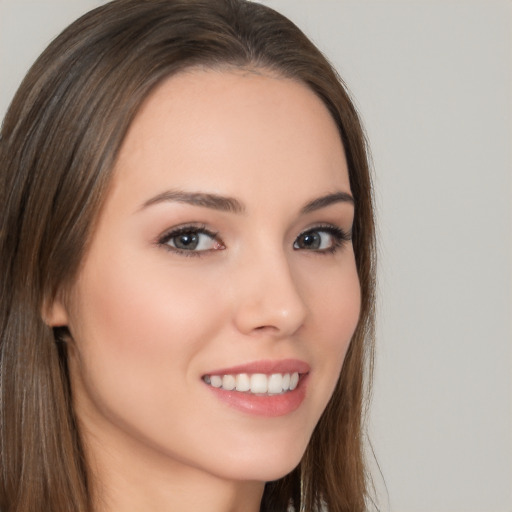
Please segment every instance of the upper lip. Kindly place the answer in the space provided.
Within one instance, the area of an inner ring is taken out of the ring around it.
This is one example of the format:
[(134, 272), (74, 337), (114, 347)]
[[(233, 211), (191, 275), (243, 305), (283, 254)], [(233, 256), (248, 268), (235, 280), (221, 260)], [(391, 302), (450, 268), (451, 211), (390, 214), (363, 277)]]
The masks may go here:
[(302, 374), (308, 373), (311, 369), (308, 363), (297, 359), (284, 359), (280, 360), (265, 360), (255, 361), (239, 365), (224, 368), (216, 369), (205, 374), (206, 375), (215, 375), (244, 374), (242, 373), (251, 374), (261, 373), (269, 375), (279, 373), (283, 374), (296, 372)]

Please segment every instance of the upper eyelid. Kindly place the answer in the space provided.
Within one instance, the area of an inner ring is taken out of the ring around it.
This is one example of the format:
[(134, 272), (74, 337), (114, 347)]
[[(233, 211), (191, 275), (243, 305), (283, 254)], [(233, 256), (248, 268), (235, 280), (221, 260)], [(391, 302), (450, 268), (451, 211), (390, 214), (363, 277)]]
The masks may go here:
[(209, 228), (205, 224), (195, 223), (186, 223), (165, 230), (155, 238), (157, 242), (158, 242), (166, 238), (170, 238), (174, 235), (182, 233), (191, 232), (203, 233), (209, 236), (216, 237), (218, 236), (218, 232)]
[(300, 232), (297, 236), (300, 236), (306, 233), (313, 231), (322, 231), (343, 233), (348, 237), (352, 237), (352, 230), (353, 232), (352, 226), (348, 230), (338, 225), (334, 224), (317, 224), (319, 225), (314, 225), (305, 229)]

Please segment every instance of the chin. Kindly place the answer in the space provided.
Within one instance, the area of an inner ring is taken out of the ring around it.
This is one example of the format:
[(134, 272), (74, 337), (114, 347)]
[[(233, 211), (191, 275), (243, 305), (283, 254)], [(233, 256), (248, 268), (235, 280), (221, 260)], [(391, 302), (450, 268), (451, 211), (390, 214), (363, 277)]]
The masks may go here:
[(281, 449), (278, 449), (280, 443), (276, 443), (271, 445), (269, 450), (257, 450), (251, 454), (246, 451), (243, 455), (235, 449), (225, 459), (225, 466), (226, 471), (224, 477), (228, 479), (265, 482), (277, 480), (285, 476), (295, 469), (301, 461), (305, 448), (281, 444)]

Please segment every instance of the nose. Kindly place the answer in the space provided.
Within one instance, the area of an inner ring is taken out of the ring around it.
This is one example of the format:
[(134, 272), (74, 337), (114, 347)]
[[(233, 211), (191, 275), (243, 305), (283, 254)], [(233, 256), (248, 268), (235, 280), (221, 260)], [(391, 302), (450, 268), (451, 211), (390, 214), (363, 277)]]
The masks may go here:
[(303, 324), (307, 315), (307, 308), (300, 289), (300, 284), (295, 276), (283, 251), (277, 251), (272, 255), (267, 252), (254, 255), (241, 265), (234, 282), (235, 293), (234, 308), (234, 321), (238, 330), (244, 334), (266, 333), (274, 337), (282, 338), (290, 336), (296, 332)]

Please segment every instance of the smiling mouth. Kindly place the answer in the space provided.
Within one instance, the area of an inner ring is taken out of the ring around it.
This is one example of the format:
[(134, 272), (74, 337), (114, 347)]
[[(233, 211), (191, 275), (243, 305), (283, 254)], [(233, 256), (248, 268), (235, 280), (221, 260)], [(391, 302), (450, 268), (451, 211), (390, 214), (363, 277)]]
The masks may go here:
[(209, 386), (227, 391), (235, 391), (243, 393), (259, 395), (280, 395), (295, 390), (301, 378), (301, 374), (297, 372), (291, 373), (282, 373), (266, 374), (258, 373), (250, 374), (244, 373), (236, 374), (214, 375), (207, 375), (203, 377), (203, 381)]

